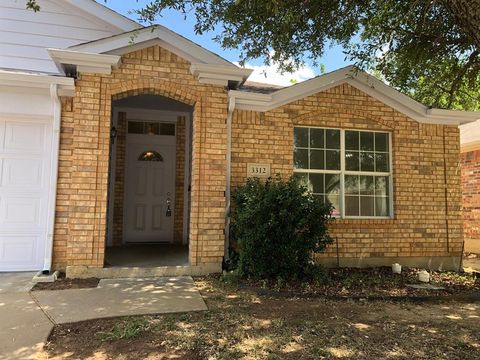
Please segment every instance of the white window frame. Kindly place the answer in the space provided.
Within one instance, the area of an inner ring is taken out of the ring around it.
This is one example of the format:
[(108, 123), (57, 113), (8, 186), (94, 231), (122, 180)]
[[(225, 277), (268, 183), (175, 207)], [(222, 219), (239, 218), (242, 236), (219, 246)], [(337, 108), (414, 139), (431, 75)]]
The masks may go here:
[[(305, 173), (334, 174), (340, 175), (340, 189), (339, 193), (340, 207), (340, 219), (368, 219), (372, 220), (393, 219), (394, 217), (394, 212), (393, 175), (393, 171), (392, 167), (393, 163), (392, 146), (392, 135), (390, 131), (357, 129), (351, 128), (338, 128), (319, 126), (294, 125), (294, 128), (321, 129), (330, 130), (336, 130), (340, 131), (340, 170), (327, 170), (305, 169), (294, 169), (293, 173)], [(388, 177), (389, 181), (389, 194), (388, 198), (389, 202), (389, 216), (345, 216), (345, 193), (344, 184), (346, 175), (367, 176), (381, 176)], [(345, 132), (350, 131), (374, 133), (388, 133), (389, 148), (388, 150), (389, 162), (389, 172), (376, 172), (354, 171), (345, 171)], [(295, 148), (295, 144), (293, 144), (293, 151)]]

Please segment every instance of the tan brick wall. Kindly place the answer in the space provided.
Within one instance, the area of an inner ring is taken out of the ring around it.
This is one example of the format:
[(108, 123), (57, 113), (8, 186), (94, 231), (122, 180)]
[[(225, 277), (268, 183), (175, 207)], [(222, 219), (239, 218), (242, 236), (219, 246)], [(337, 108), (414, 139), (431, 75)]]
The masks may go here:
[[(373, 219), (345, 220), (337, 219), (332, 226), (331, 233), (338, 240), (339, 258), (393, 257), (456, 256), (460, 254), (463, 240), (460, 207), (461, 199), (458, 157), (459, 153), (459, 130), (453, 126), (425, 125), (412, 120), (354, 88), (345, 84), (264, 113), (248, 111), (235, 111), (233, 121), (232, 186), (238, 185), (246, 181), (246, 163), (253, 162), (271, 164), (272, 174), (278, 173), (285, 177), (293, 174), (293, 126), (298, 125), (358, 129), (384, 130), (392, 133), (393, 157), (394, 218), (385, 220)], [(336, 258), (336, 246), (332, 245), (325, 256)], [(447, 180), (447, 194), (445, 194), (445, 175)]]
[(175, 192), (174, 230), (174, 241), (177, 243), (181, 243), (183, 234), (184, 200), (184, 191), (185, 169), (185, 136), (186, 116), (180, 116), (177, 118), (176, 135), (176, 169)]
[(61, 98), (62, 108), (62, 118), (60, 132), (61, 145), (59, 153), (58, 175), (57, 186), (56, 211), (56, 218), (54, 231), (53, 252), (54, 253), (52, 266), (56, 269), (64, 269), (68, 263), (67, 250), (69, 239), (69, 227), (68, 223), (70, 206), (70, 198), (71, 190), (70, 186), (71, 180), (70, 172), (73, 161), (73, 151), (72, 147), (73, 141), (73, 103), (71, 98)]
[(462, 174), (463, 212), (465, 245), (465, 251), (471, 252), (480, 253), (480, 150), (473, 151), (465, 152), (461, 154)]
[(118, 246), (122, 245), (123, 239), (124, 208), (124, 196), (125, 174), (125, 155), (127, 123), (126, 112), (119, 112), (118, 114), (116, 130), (117, 130), (117, 134), (114, 145), (116, 146), (115, 165), (115, 179), (113, 199), (114, 203), (113, 210), (113, 218), (112, 241), (113, 246)]
[(222, 86), (200, 84), (189, 72), (189, 63), (164, 49), (155, 46), (122, 56), (122, 65), (110, 74), (90, 74), (82, 73), (76, 81), (76, 94), (72, 101), (72, 110), (63, 109), (62, 115), (61, 158), (59, 182), (60, 187), (57, 209), (61, 213), (57, 218), (56, 227), (59, 231), (55, 235), (54, 262), (58, 268), (67, 265), (79, 265), (102, 267), (104, 262), (110, 131), (112, 100), (143, 94), (161, 95), (194, 106), (192, 142), (192, 164), (190, 234), (190, 265), (220, 263), (223, 255), (224, 232), (224, 207), (226, 133), (227, 94)]

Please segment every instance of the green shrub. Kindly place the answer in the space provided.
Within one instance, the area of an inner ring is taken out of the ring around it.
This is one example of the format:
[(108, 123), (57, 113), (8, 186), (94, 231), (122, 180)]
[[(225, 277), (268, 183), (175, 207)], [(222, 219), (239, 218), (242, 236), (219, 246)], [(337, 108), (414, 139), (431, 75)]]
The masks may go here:
[(240, 187), (233, 192), (232, 225), (231, 231), (232, 241), (239, 254), (238, 265), (240, 273), (244, 276), (251, 276), (259, 278), (276, 278), (291, 279), (302, 278), (311, 272), (314, 253), (323, 252), (328, 244), (332, 243), (327, 227), (331, 219), (332, 206), (323, 204), (321, 200), (311, 194), (305, 185), (301, 184), (297, 178), (292, 177), (288, 180), (274, 179), (268, 179), (265, 183), (257, 179), (249, 179), (246, 184)]

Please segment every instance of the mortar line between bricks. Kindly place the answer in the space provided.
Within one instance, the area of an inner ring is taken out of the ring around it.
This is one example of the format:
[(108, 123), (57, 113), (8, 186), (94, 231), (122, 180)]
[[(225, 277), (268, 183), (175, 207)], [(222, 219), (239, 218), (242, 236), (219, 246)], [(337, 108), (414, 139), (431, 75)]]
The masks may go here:
[(39, 301), (34, 295), (32, 291), (29, 291), (29, 294), (36, 304), (49, 320), (54, 326), (58, 325), (58, 324), (54, 319), (48, 312), (49, 311), (45, 310)]

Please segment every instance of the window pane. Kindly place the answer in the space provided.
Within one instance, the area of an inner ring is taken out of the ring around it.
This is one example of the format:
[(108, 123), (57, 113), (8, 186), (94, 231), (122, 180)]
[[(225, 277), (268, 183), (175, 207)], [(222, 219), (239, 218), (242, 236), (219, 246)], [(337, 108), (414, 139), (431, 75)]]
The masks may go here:
[(374, 195), (374, 177), (372, 176), (360, 176), (360, 194), (363, 195)]
[(355, 152), (347, 151), (345, 153), (345, 169), (348, 171), (358, 171), (360, 170), (359, 159), (359, 152)]
[(326, 141), (326, 148), (331, 149), (340, 149), (340, 132), (339, 130), (335, 130), (327, 129), (325, 133)]
[(175, 124), (160, 123), (160, 135), (175, 136)]
[(359, 132), (355, 131), (345, 131), (345, 146), (346, 150), (359, 150)]
[(361, 152), (360, 155), (360, 170), (363, 171), (373, 172), (374, 170), (374, 153), (372, 152)]
[(360, 132), (360, 149), (364, 151), (374, 151), (374, 133), (370, 132), (362, 132), (364, 131)]
[(308, 128), (294, 128), (294, 143), (295, 147), (308, 147)]
[(327, 150), (326, 153), (326, 166), (325, 168), (329, 170), (339, 170), (340, 168), (340, 151), (334, 150)]
[(376, 177), (375, 178), (375, 193), (377, 196), (380, 195), (388, 196), (389, 194), (389, 177), (378, 176)]
[(339, 194), (340, 190), (340, 175), (336, 174), (325, 174), (325, 191), (323, 191), (327, 194)]
[(345, 215), (348, 216), (359, 216), (359, 197), (357, 196), (346, 196), (345, 199)]
[(359, 194), (359, 177), (355, 175), (346, 175), (345, 178), (345, 185), (344, 183), (345, 189), (345, 194)]
[(308, 150), (304, 149), (294, 149), (294, 167), (297, 169), (308, 169)]
[(372, 196), (363, 196), (361, 197), (360, 198), (360, 216), (374, 216), (374, 199), (376, 199)]
[(316, 174), (312, 173), (309, 175), (310, 181), (310, 183), (312, 187), (312, 191), (315, 193), (324, 193), (324, 174)]
[(375, 200), (375, 215), (378, 216), (389, 216), (389, 198), (385, 197), (376, 197)]
[(152, 150), (148, 150), (141, 153), (138, 158), (139, 161), (146, 161), (159, 162), (163, 162), (163, 157), (156, 151)]
[(325, 169), (324, 162), (324, 150), (310, 150), (310, 169)]
[(375, 133), (375, 151), (389, 152), (388, 139), (388, 134), (386, 133)]
[(388, 154), (386, 153), (375, 153), (375, 171), (378, 172), (388, 172), (389, 167), (388, 160)]
[(334, 209), (332, 213), (332, 215), (336, 216), (340, 215), (340, 206), (339, 195), (335, 195), (329, 194), (330, 195), (326, 195), (326, 201), (333, 205)]
[(319, 129), (311, 128), (310, 131), (310, 147), (315, 148), (325, 148), (324, 139), (324, 129)]
[(133, 134), (143, 134), (143, 122), (131, 121), (129, 121), (128, 124), (128, 133)]

